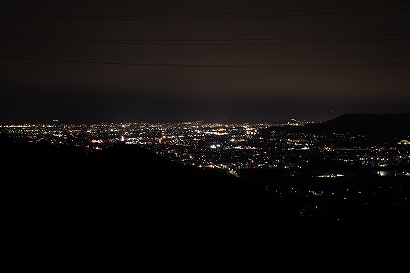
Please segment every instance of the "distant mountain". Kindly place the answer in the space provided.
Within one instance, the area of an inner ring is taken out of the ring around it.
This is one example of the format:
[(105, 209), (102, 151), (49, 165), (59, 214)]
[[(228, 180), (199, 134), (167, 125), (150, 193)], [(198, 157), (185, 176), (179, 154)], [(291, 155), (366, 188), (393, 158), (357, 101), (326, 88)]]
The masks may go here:
[(410, 113), (406, 113), (402, 114), (346, 114), (325, 122), (314, 124), (310, 124), (303, 126), (296, 126), (276, 127), (275, 129), (281, 128), (293, 132), (325, 133), (339, 133), (348, 132), (354, 134), (364, 134), (378, 136), (406, 136), (410, 135)]

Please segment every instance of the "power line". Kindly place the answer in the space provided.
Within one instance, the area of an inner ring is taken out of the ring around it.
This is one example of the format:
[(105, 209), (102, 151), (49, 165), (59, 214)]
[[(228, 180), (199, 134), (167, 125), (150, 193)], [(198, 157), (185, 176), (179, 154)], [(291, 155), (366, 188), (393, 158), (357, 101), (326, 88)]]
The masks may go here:
[[(132, 16), (122, 15), (123, 16), (115, 15), (91, 15), (83, 16), (79, 15), (75, 16), (76, 15), (64, 16), (43, 16), (41, 17), (59, 18), (63, 17), (76, 18), (80, 17), (95, 18), (119, 18), (123, 17), (130, 18), (130, 17), (134, 18), (157, 17), (172, 17), (195, 16), (203, 16), (226, 15), (236, 15), (249, 14), (272, 13), (288, 12), (311, 11), (337, 9), (360, 8), (375, 7), (384, 6), (388, 6), (405, 5), (410, 3), (408, 2), (395, 2), (397, 3), (379, 4), (357, 5), (344, 6), (328, 7), (310, 8), (296, 9), (279, 9), (275, 10), (253, 11), (231, 12), (202, 13), (195, 13), (173, 14), (164, 14), (142, 15), (136, 15)], [(25, 16), (30, 17), (30, 15), (15, 15), (18, 16)], [(3, 16), (8, 16), (7, 14)]]
[[(399, 38), (395, 37), (372, 39), (339, 40), (317, 41), (302, 41), (300, 40), (315, 39), (329, 39), (362, 38), (367, 37), (394, 36), (410, 35), (410, 33), (402, 33), (400, 34), (363, 35), (328, 36), (316, 37), (305, 37), (281, 38), (239, 39), (158, 39), (154, 40), (134, 39), (92, 39), (60, 38), (34, 37), (10, 36), (5, 35), (0, 37), (0, 39), (6, 39), (31, 41), (52, 42), (80, 43), (113, 44), (151, 45), (185, 45), (183, 46), (192, 45), (203, 45), (207, 46), (216, 45), (270, 45), (293, 44), (309, 44), (332, 43), (344, 43), (367, 42), (394, 41), (402, 41), (409, 40), (410, 37)], [(279, 42), (273, 42), (275, 41), (281, 41)]]
[(0, 55), (0, 58), (16, 59), (21, 60), (42, 61), (49, 62), (72, 63), (91, 64), (114, 65), (128, 66), (151, 67), (162, 67), (185, 68), (259, 68), (257, 69), (264, 68), (350, 68), (373, 67), (406, 67), (410, 66), (410, 62), (389, 62), (367, 63), (335, 63), (313, 64), (292, 64), (288, 65), (284, 64), (187, 64), (165, 63), (146, 63), (124, 62), (91, 61), (78, 60), (60, 59), (39, 58), (23, 57), (16, 56)]
[[(331, 12), (308, 13), (300, 14), (272, 15), (262, 15), (260, 14), (273, 13), (296, 12), (310, 12), (328, 10), (336, 10), (356, 8), (367, 8), (387, 6), (408, 5), (410, 2), (396, 2), (398, 3), (361, 5), (330, 7), (312, 8), (298, 9), (288, 9), (264, 11), (227, 12), (213, 13), (167, 14), (147, 15), (122, 16), (118, 15), (89, 15), (83, 16), (79, 15), (75, 16), (71, 15), (70, 16), (64, 15), (53, 16), (49, 15), (38, 16), (34, 15), (10, 15), (4, 14), (0, 15), (0, 18), (7, 19), (23, 19), (46, 20), (154, 20), (206, 20), (221, 19), (225, 20), (232, 19), (250, 19), (283, 17), (306, 16), (329, 15), (362, 13), (390, 11), (400, 11), (409, 10), (410, 8), (406, 7), (385, 9), (351, 11)], [(179, 18), (182, 17), (189, 17), (196, 16), (198, 18)], [(245, 15), (253, 15), (256, 14), (256, 16), (242, 16)], [(212, 16), (210, 17), (200, 17), (202, 16)]]

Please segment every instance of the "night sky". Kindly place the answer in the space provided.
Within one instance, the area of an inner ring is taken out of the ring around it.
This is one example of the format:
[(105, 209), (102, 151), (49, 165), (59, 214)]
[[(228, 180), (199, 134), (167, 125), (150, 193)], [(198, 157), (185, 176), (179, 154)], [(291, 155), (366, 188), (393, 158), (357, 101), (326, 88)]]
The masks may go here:
[(69, 123), (112, 122), (176, 122), (201, 120), (211, 122), (282, 122), (292, 118), (317, 121), (328, 120), (347, 113), (410, 113), (410, 2), (398, 1), (248, 1), (233, 0), (181, 1), (23, 1), (13, 0), (2, 4), (0, 12), (0, 73), (0, 123), (51, 123), (54, 118)]

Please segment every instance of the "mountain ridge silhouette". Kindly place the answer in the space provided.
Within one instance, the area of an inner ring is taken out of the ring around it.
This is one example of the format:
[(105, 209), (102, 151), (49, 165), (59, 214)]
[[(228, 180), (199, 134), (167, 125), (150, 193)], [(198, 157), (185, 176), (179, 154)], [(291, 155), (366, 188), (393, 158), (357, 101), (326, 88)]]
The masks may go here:
[(342, 115), (330, 120), (319, 123), (309, 124), (302, 126), (289, 126), (277, 127), (279, 126), (270, 127), (270, 130), (274, 129), (279, 130), (286, 130), (290, 132), (322, 133), (341, 133), (364, 134), (375, 136), (407, 136), (410, 132), (410, 113), (394, 114), (351, 113)]

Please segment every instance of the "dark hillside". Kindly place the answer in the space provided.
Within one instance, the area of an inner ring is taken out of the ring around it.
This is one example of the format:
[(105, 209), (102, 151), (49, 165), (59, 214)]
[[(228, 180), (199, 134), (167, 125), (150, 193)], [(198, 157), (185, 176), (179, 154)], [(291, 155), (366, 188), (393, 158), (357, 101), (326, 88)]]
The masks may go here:
[(275, 129), (283, 129), (292, 132), (321, 133), (341, 133), (364, 134), (381, 137), (396, 136), (406, 136), (410, 135), (410, 113), (405, 113), (403, 114), (346, 114), (325, 122), (314, 124), (308, 124), (304, 126), (297, 126), (275, 127)]
[[(361, 207), (361, 200), (354, 200), (346, 205), (327, 196), (313, 197), (305, 195), (313, 189), (319, 191), (335, 190), (345, 193), (345, 183), (331, 184), (301, 178), (296, 180), (263, 170), (247, 170), (240, 179), (223, 172), (200, 169), (192, 166), (186, 166), (165, 159), (148, 150), (132, 145), (117, 145), (107, 149), (90, 153), (83, 150), (66, 147), (58, 147), (46, 144), (16, 143), (0, 134), (1, 139), (0, 146), (2, 161), (2, 187), (4, 210), (2, 217), (7, 236), (12, 242), (10, 249), (19, 253), (28, 252), (29, 257), (46, 246), (46, 258), (59, 258), (64, 253), (89, 256), (105, 257), (133, 255), (129, 248), (144, 252), (139, 257), (151, 257), (157, 252), (166, 249), (166, 257), (172, 257), (181, 245), (185, 247), (184, 252), (194, 256), (198, 254), (189, 250), (200, 250), (205, 245), (223, 253), (218, 245), (230, 243), (228, 247), (242, 249), (246, 243), (262, 246), (269, 239), (273, 248), (294, 246), (311, 247), (303, 241), (326, 242), (331, 229), (343, 227), (343, 232), (367, 233), (366, 221), (361, 221), (360, 217), (370, 214)], [(391, 203), (398, 209), (400, 226), (407, 219), (408, 203), (405, 199), (398, 203), (396, 196), (382, 195), (378, 199), (370, 198), (378, 203), (369, 208), (370, 213), (380, 211), (379, 202), (389, 208)], [(326, 202), (323, 210), (303, 210), (307, 213), (319, 212), (319, 217), (305, 217), (300, 215), (300, 207), (308, 208), (317, 201)], [(381, 220), (372, 222), (372, 228), (384, 223), (386, 213), (371, 218)], [(334, 215), (345, 215), (347, 221), (334, 221)], [(359, 181), (354, 180), (348, 187), (359, 186)], [(407, 191), (406, 186), (397, 189)], [(349, 225), (349, 217), (354, 220)], [(389, 209), (386, 216), (391, 217)], [(382, 182), (383, 190), (387, 186)]]
[(152, 152), (137, 146), (121, 144), (104, 150), (90, 153), (73, 148), (52, 146), (47, 144), (17, 143), (3, 139), (0, 145), (3, 160), (2, 183), (3, 191), (6, 195), (6, 223), (15, 238), (33, 238), (74, 240), (98, 238), (102, 236), (108, 240), (119, 238), (145, 236), (158, 232), (162, 234), (172, 233), (181, 236), (195, 232), (201, 232), (218, 227), (218, 233), (231, 228), (243, 228), (248, 225), (277, 227), (289, 223), (296, 223), (300, 221), (295, 211), (284, 207), (284, 203), (270, 196), (254, 184), (247, 182), (224, 172), (206, 170), (169, 161)]

